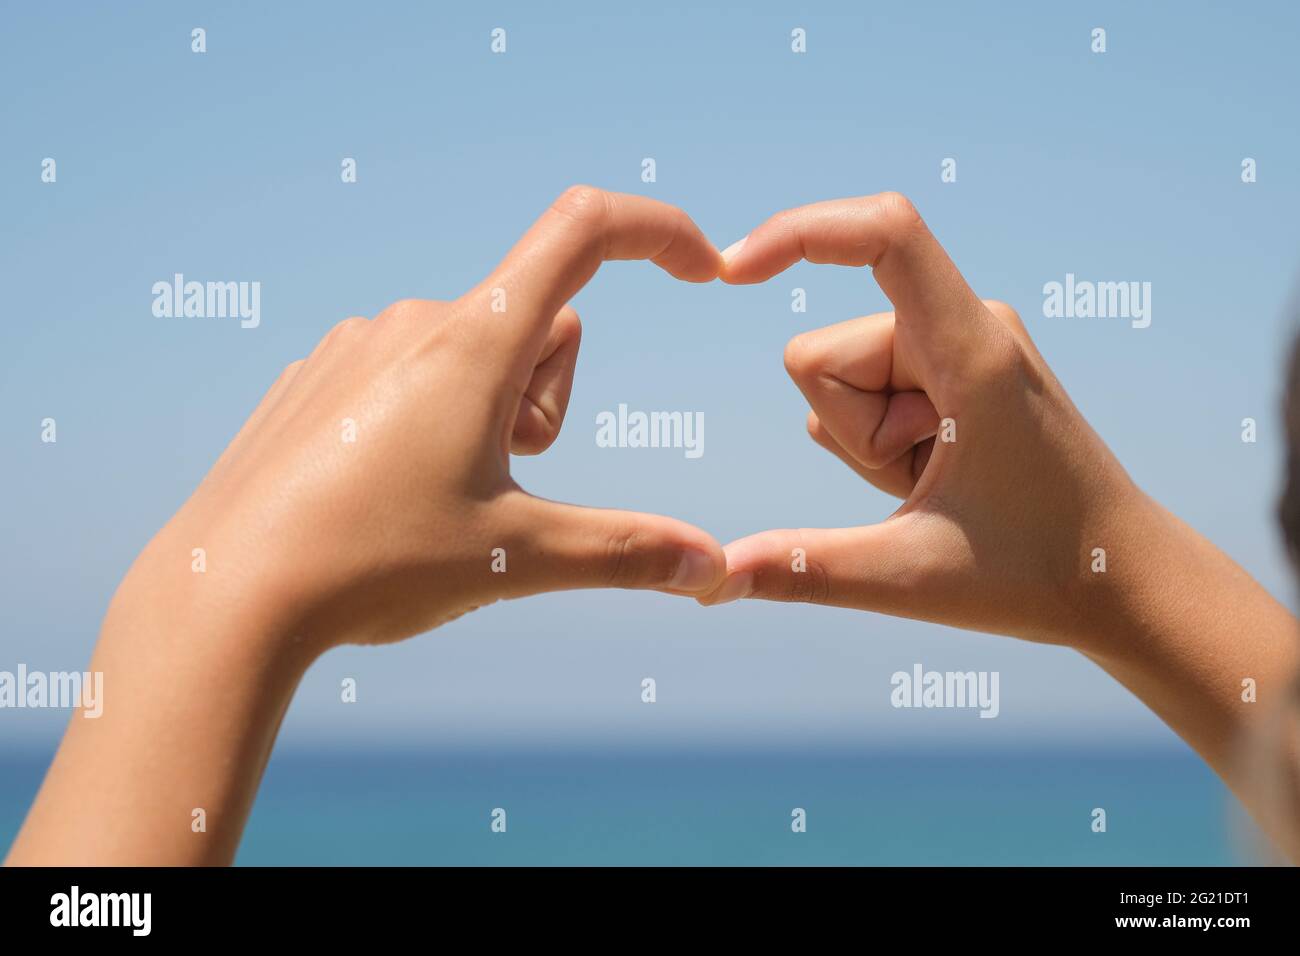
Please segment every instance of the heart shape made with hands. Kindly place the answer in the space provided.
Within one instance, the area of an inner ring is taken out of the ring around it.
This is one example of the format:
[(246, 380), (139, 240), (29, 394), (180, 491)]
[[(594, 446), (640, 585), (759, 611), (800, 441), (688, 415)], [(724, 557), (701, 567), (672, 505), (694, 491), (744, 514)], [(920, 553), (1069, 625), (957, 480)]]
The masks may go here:
[(1122, 468), (1075, 410), (1010, 305), (977, 296), (908, 200), (896, 193), (830, 201), (779, 212), (723, 253), (722, 281), (738, 285), (766, 281), (799, 261), (868, 268), (894, 308), (796, 336), (786, 348), (785, 366), (811, 407), (806, 424), (811, 437), (874, 486), (903, 500), (898, 509), (878, 523), (858, 527), (764, 531), (726, 544), (727, 573), (723, 583), (698, 600), (714, 605), (745, 597), (852, 607), (1040, 640), (1058, 640), (1047, 624), (1060, 620), (1061, 593), (1080, 588), (1078, 531), (1060, 530), (1050, 547), (1043, 547), (1043, 530), (1062, 526), (1062, 514), (1086, 515), (1090, 507), (1076, 491), (1078, 474), (1090, 475), (1097, 501), (1115, 500), (1132, 489)]
[[(1068, 468), (1076, 426), (1017, 434), (1007, 420), (1032, 424), (1069, 405), (1009, 308), (978, 299), (907, 200), (893, 193), (819, 203), (778, 213), (722, 254), (681, 209), (647, 198), (575, 186), (540, 217), (487, 278), (453, 302), (403, 300), (375, 318), (341, 322), (305, 361), (289, 366), (222, 459), (190, 512), (220, 514), (219, 487), (256, 488), (264, 475), (291, 475), (299, 492), (288, 499), (271, 488), (241, 498), (271, 502), (256, 524), (303, 530), (280, 538), (263, 559), (266, 579), (299, 591), (303, 630), (320, 630), (330, 640), (384, 641), (410, 636), (492, 601), (566, 589), (611, 587), (661, 590), (714, 604), (745, 597), (830, 603), (1016, 634), (1013, 624), (989, 619), (988, 603), (1023, 607), (1026, 599), (1010, 585), (1039, 570), (1029, 565), (1002, 567), (997, 586), (981, 582), (977, 566), (1014, 557), (1033, 564), (1033, 548), (1011, 549), (1059, 521), (1049, 495), (1020, 500), (1028, 448), (1038, 475)], [(555, 440), (567, 410), (582, 327), (569, 303), (607, 260), (649, 259), (679, 280), (747, 284), (766, 281), (800, 260), (870, 268), (895, 309), (797, 336), (786, 350), (786, 366), (809, 402), (811, 436), (872, 484), (905, 500), (882, 522), (861, 527), (766, 531), (723, 546), (702, 529), (666, 516), (566, 504), (527, 494), (510, 475), (510, 454), (539, 454)], [(341, 447), (333, 431), (340, 420), (355, 423), (366, 441)], [(275, 574), (312, 553), (312, 567), (287, 583)], [(441, 416), (437, 443), (410, 442), (428, 429), (431, 412)]]
[[(799, 261), (869, 268), (894, 308), (796, 336), (785, 350), (785, 365), (811, 407), (806, 425), (812, 438), (874, 486), (903, 500), (900, 507), (881, 522), (851, 528), (777, 529), (732, 541), (725, 548), (725, 578), (696, 598), (707, 606), (749, 597), (853, 607), (1042, 639), (1042, 634), (1020, 622), (1054, 614), (1047, 596), (1040, 610), (1025, 606), (1041, 599), (1008, 589), (1000, 611), (996, 584), (972, 588), (993, 561), (1005, 562), (1005, 541), (1027, 541), (1055, 518), (1023, 503), (1014, 478), (1027, 450), (1004, 423), (1019, 416), (1043, 419), (1041, 404), (1079, 423), (1036, 438), (1040, 471), (1067, 467), (1082, 449), (1110, 455), (1069, 405), (1012, 307), (977, 296), (908, 200), (895, 192), (819, 203), (778, 213), (724, 252), (715, 276), (735, 286), (767, 281)], [(674, 275), (694, 281), (712, 279), (698, 231), (687, 218), (631, 237), (617, 227), (603, 234), (602, 259), (636, 258), (639, 251)], [(667, 209), (643, 206), (652, 200), (603, 194), (602, 207), (613, 222), (630, 206), (661, 220)], [(979, 515), (1013, 516), (1009, 527), (981, 528)], [(1073, 578), (1077, 568), (1067, 558), (1046, 577)], [(1012, 560), (1001, 580), (1027, 578)], [(1082, 431), (1093, 440), (1071, 445), (1065, 431)], [(980, 441), (958, 443), (958, 423)]]
[[(780, 212), (723, 252), (722, 281), (737, 284), (763, 283), (799, 261), (869, 268), (894, 308), (795, 336), (785, 350), (785, 366), (810, 406), (807, 428), (811, 437), (874, 486), (903, 501), (888, 519), (861, 527), (764, 531), (725, 545), (727, 579), (699, 601), (709, 605), (750, 597), (850, 607), (1032, 637), (1018, 622), (1032, 617), (990, 609), (999, 597), (970, 587), (1000, 554), (1006, 531), (1024, 541), (1051, 516), (1037, 515), (1019, 499), (1014, 467), (1027, 453), (1004, 423), (1030, 413), (1033, 394), (1063, 399), (1015, 310), (1004, 303), (979, 299), (904, 195), (888, 193), (820, 203)], [(979, 515), (1018, 515), (1022, 528), (981, 528)], [(1070, 457), (1070, 450), (1048, 439), (1040, 447), (1047, 462)], [(1008, 593), (1006, 607), (1023, 606), (1027, 599)], [(958, 427), (980, 440), (958, 442)], [(1013, 566), (1007, 579), (1023, 578)], [(1061, 574), (1076, 575), (1072, 563)]]
[[(686, 559), (668, 584), (648, 585), (715, 604), (743, 597), (811, 601), (984, 626), (966, 606), (972, 600), (958, 578), (975, 558), (960, 512), (975, 491), (1015, 485), (1007, 466), (1025, 453), (1007, 445), (1006, 429), (995, 428), (1023, 397), (1022, 379), (1051, 374), (1025, 363), (1036, 352), (1015, 312), (1003, 303), (980, 301), (907, 199), (895, 193), (817, 203), (776, 214), (720, 254), (683, 212), (653, 200), (580, 187), (565, 194), (551, 211), (577, 228), (548, 228), (544, 217), (511, 257), (568, 262), (550, 276), (551, 296), (536, 305), (536, 315), (558, 310), (589, 280), (603, 260), (647, 258), (682, 280), (752, 284), (768, 280), (799, 261), (869, 268), (895, 310), (862, 317), (794, 337), (785, 352), (786, 367), (811, 406), (807, 427), (812, 437), (869, 482), (904, 502), (881, 523), (852, 528), (765, 531), (725, 546), (726, 576), (708, 581), (717, 568), (702, 561), (691, 567)], [(515, 449), (531, 451), (550, 443), (562, 417), (568, 381), (560, 401), (531, 390), (514, 434)], [(664, 537), (643, 524), (630, 545), (653, 551)], [(981, 435), (977, 452), (957, 443), (958, 422)], [(503, 273), (487, 281), (517, 283), (508, 258)], [(917, 593), (929, 590), (942, 607), (928, 609)], [(962, 457), (967, 458), (960, 481), (952, 477)], [(993, 401), (999, 386), (1008, 393)]]

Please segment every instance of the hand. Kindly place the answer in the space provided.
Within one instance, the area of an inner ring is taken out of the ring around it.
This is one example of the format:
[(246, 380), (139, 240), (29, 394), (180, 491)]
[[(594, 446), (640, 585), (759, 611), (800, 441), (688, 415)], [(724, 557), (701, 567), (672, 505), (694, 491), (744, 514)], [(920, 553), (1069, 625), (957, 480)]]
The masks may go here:
[(718, 277), (721, 256), (683, 211), (648, 199), (575, 186), (560, 197), (486, 280), (454, 302), (402, 301), (373, 319), (351, 318), (337, 325), (306, 359), (288, 366), (187, 504), (152, 545), (145, 563), (169, 562), (189, 574), (192, 548), (206, 549), (206, 588), (274, 608), (276, 630), (293, 632), (319, 648), (346, 641), (381, 642), (411, 636), (494, 600), (559, 589), (591, 587), (650, 588), (685, 594), (709, 591), (724, 575), (724, 559), (718, 542), (699, 529), (666, 517), (559, 504), (529, 496), (510, 477), (509, 454), (539, 454), (556, 439), (567, 407), (580, 338), (580, 319), (566, 303), (592, 278), (602, 260), (649, 258), (677, 278), (702, 283)]
[[(722, 549), (706, 532), (664, 517), (563, 505), (530, 497), (510, 478), (509, 455), (541, 453), (556, 438), (566, 410), (579, 342), (579, 321), (567, 304), (607, 259), (649, 258), (679, 279), (704, 282), (718, 277), (722, 257), (682, 211), (655, 201), (577, 186), (559, 198), (485, 282), (454, 302), (398, 302), (372, 321), (351, 318), (333, 329), (306, 360), (289, 365), (192, 497), (138, 558), (110, 604), (89, 670), (102, 674), (109, 702), (98, 720), (73, 719), (7, 862), (19, 864), (206, 864), (231, 862), (281, 722), (303, 673), (323, 650), (342, 642), (384, 642), (410, 636), (493, 600), (564, 588), (613, 586), (698, 594), (715, 588), (726, 571)], [(205, 573), (193, 573), (196, 548), (204, 548)]]
[[(878, 524), (850, 528), (767, 531), (727, 545), (728, 575), (724, 585), (700, 600), (708, 605), (744, 597), (853, 607), (1045, 641), (1086, 644), (1094, 637), (1079, 621), (1098, 621), (1097, 590), (1106, 576), (1092, 574), (1093, 548), (1105, 549), (1110, 561), (1133, 561), (1143, 548), (1125, 517), (1146, 507), (1145, 499), (1069, 400), (1009, 305), (978, 299), (908, 201), (896, 193), (813, 204), (776, 215), (727, 252), (724, 282), (743, 284), (764, 281), (799, 260), (870, 267), (896, 311), (862, 317), (793, 338), (786, 351), (785, 366), (811, 406), (809, 435), (872, 484), (904, 500), (898, 510)], [(793, 570), (798, 547), (806, 554), (806, 571)]]
[(786, 351), (786, 367), (812, 407), (807, 423), (811, 436), (875, 486), (905, 500), (881, 523), (851, 528), (766, 531), (726, 545), (727, 579), (700, 602), (711, 605), (742, 597), (811, 602), (876, 611), (1075, 647), (1125, 685), (1203, 756), (1267, 826), (1270, 798), (1240, 758), (1242, 741), (1283, 712), (1297, 662), (1296, 619), (1222, 552), (1140, 491), (1075, 408), (1009, 306), (977, 298), (907, 200), (894, 194), (816, 204), (778, 214), (725, 253), (724, 282), (762, 282), (799, 260), (870, 267), (895, 309), (793, 338)]

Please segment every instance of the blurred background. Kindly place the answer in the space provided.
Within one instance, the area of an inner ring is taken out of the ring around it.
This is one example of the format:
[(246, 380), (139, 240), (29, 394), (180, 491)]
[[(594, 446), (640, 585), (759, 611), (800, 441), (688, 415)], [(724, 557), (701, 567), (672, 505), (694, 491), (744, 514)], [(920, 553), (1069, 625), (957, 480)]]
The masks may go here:
[[(721, 248), (785, 206), (894, 188), (912, 198), (978, 293), (1011, 302), (1077, 404), (1143, 487), (1227, 551), (1283, 601), (1294, 602), (1273, 516), (1283, 444), (1278, 397), (1299, 246), (1295, 107), (1300, 7), (1277, 0), (1239, 9), (1206, 3), (806, 3), (686, 4), (7, 3), (0, 17), (0, 264), (6, 304), (0, 338), (0, 671), (85, 668), (106, 603), (136, 553), (185, 499), (280, 371), (338, 321), (405, 297), (452, 298), (482, 278), (556, 194), (579, 181), (681, 204)], [(586, 592), (494, 606), (401, 646), (333, 651), (308, 674), (287, 717), (239, 856), (239, 863), (1230, 863), (1242, 858), (1234, 807), (1212, 772), (1135, 699), (1077, 653), (846, 610), (744, 603), (711, 610), (660, 594)], [(608, 264), (575, 301), (586, 330), (567, 423), (550, 452), (516, 464), (522, 485), (547, 497), (675, 514), (726, 541), (763, 528), (879, 521), (896, 505), (806, 438), (804, 402), (781, 368), (782, 346), (793, 334), (888, 307), (868, 272), (802, 265), (757, 288), (680, 285), (644, 263)], [(65, 710), (0, 710), (0, 849), (15, 835), (69, 716)], [(890, 707), (890, 675), (918, 663), (929, 669), (1000, 672), (1000, 715)], [(595, 416), (618, 407), (704, 412), (706, 453), (596, 447)], [(177, 273), (198, 281), (260, 281), (261, 326), (243, 330), (236, 319), (153, 317), (151, 286)], [(1043, 286), (1066, 277), (1152, 283), (1152, 323), (1043, 317)], [(808, 833), (791, 833), (792, 808), (807, 810)], [(496, 807), (509, 812), (506, 835), (488, 827)], [(44, 418), (57, 420), (57, 444), (40, 442)], [(193, 28), (206, 29), (207, 53), (190, 52)], [(57, 160), (57, 183), (40, 181), (44, 158)], [(1107, 810), (1107, 833), (1090, 830), (1095, 807)], [(1242, 442), (1242, 419), (1257, 421), (1258, 442)], [(645, 677), (657, 681), (657, 703), (641, 703)], [(1242, 183), (1243, 159), (1257, 161), (1258, 182)], [(791, 52), (793, 29), (806, 30), (807, 53)], [(946, 158), (957, 160), (957, 182), (939, 181)], [(357, 702), (341, 702), (343, 679), (356, 680)], [(1091, 52), (1095, 27), (1106, 29), (1106, 53)], [(806, 290), (807, 312), (791, 311), (793, 289)], [(506, 52), (491, 52), (493, 29), (505, 29)], [(346, 158), (356, 160), (357, 182), (340, 181)], [(656, 182), (642, 182), (643, 159), (655, 159)]]

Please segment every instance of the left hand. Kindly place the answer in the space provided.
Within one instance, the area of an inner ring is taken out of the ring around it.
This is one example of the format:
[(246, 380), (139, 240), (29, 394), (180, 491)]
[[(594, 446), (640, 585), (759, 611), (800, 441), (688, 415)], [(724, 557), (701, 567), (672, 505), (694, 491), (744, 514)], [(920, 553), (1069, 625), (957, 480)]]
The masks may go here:
[[(907, 198), (886, 194), (818, 203), (776, 214), (728, 252), (723, 281), (742, 284), (765, 281), (799, 260), (870, 268), (895, 309), (797, 336), (786, 347), (785, 365), (811, 406), (809, 435), (871, 484), (904, 500), (896, 511), (878, 523), (846, 528), (770, 530), (727, 544), (728, 579), (702, 601), (711, 605), (742, 597), (831, 604), (1101, 651), (1114, 639), (1124, 602), (1122, 568), (1141, 566), (1160, 516), (1074, 406), (1009, 305), (977, 297)], [(1093, 549), (1103, 548), (1122, 573), (1093, 574)]]

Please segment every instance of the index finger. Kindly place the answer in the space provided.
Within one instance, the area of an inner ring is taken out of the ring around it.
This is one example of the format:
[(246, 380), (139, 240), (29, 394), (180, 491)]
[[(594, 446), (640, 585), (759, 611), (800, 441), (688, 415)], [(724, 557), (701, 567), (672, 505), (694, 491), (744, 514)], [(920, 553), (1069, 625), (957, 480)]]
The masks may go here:
[(500, 326), (509, 340), (518, 344), (544, 338), (553, 316), (591, 279), (603, 261), (648, 259), (675, 277), (689, 282), (706, 282), (717, 278), (723, 265), (720, 253), (681, 209), (646, 197), (608, 192), (589, 186), (574, 186), (565, 191), (525, 234), (488, 278), (466, 296), (504, 313)]
[(872, 267), (876, 280), (904, 321), (915, 321), (914, 314), (939, 322), (983, 312), (980, 301), (908, 199), (896, 193), (883, 193), (872, 196), (826, 201), (795, 208), (774, 215), (728, 251), (722, 280), (736, 285), (763, 282), (799, 261)]

